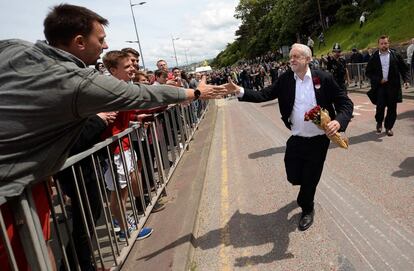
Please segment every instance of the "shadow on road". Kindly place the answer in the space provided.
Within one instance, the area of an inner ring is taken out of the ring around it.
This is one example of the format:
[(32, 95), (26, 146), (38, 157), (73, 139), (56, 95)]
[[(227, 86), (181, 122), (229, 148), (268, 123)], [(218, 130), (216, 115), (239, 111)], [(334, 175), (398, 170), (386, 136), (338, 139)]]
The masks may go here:
[(405, 178), (406, 177), (414, 176), (414, 157), (408, 157), (399, 165), (400, 169), (392, 174), (393, 177)]
[[(356, 136), (349, 137), (349, 144), (352, 145), (371, 141), (374, 142), (380, 142), (384, 141), (381, 139), (386, 136), (385, 133), (378, 134), (374, 131), (373, 131), (371, 132), (370, 132)], [(336, 148), (340, 147), (339, 146), (335, 144), (331, 144), (329, 148), (331, 149)]]
[(236, 248), (253, 247), (273, 243), (273, 247), (271, 251), (263, 255), (257, 255), (241, 257), (237, 258), (234, 266), (242, 267), (249, 265), (255, 265), (263, 263), (269, 263), (280, 260), (294, 258), (293, 254), (287, 252), (289, 244), (289, 234), (297, 229), (300, 214), (296, 214), (289, 218), (289, 213), (298, 207), (295, 201), (293, 201), (275, 212), (262, 215), (258, 215), (247, 213), (243, 214), (238, 211), (234, 213), (226, 225), (222, 228), (213, 230), (198, 238), (194, 238), (193, 234), (189, 234), (180, 238), (161, 249), (140, 258), (137, 261), (144, 259), (148, 260), (168, 250), (190, 241), (193, 247), (206, 250), (218, 247), (222, 245), (229, 246)]
[[(374, 131), (356, 136), (353, 136), (349, 138), (349, 142), (351, 146), (357, 144), (371, 141), (374, 142), (382, 142), (383, 140), (382, 138), (386, 136), (385, 133), (378, 134)], [(257, 152), (251, 153), (248, 156), (249, 159), (255, 159), (264, 157), (268, 157), (273, 155), (281, 153), (285, 153), (286, 147), (287, 146), (278, 146), (280, 147), (276, 147), (263, 150)], [(331, 144), (329, 148), (331, 149), (336, 148), (340, 147), (339, 146), (333, 143), (334, 144)]]
[(410, 110), (412, 111), (407, 111), (400, 114), (398, 114), (397, 119), (398, 120), (409, 118), (414, 118), (414, 110)]
[(261, 108), (266, 107), (273, 106), (279, 103), (278, 102), (277, 100), (276, 102), (268, 103), (260, 106), (263, 107)]
[(268, 149), (252, 153), (248, 155), (248, 158), (251, 159), (255, 159), (263, 157), (267, 157), (271, 156), (275, 154), (282, 153), (284, 153), (286, 148), (285, 146), (282, 146), (278, 147), (270, 148)]

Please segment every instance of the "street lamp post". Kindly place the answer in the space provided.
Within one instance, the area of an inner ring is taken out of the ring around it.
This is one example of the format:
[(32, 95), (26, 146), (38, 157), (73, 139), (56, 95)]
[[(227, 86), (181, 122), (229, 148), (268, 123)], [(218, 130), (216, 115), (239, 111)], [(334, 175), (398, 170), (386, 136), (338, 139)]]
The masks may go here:
[(320, 2), (319, 0), (317, 0), (317, 1), (319, 12), (320, 17), (321, 25), (323, 31), (325, 30), (325, 26), (323, 20), (321, 9)]
[(188, 48), (185, 48), (185, 52), (184, 50), (185, 54), (186, 61), (187, 69), (189, 64), (188, 62), (188, 59), (187, 54)]
[(137, 42), (139, 47), (140, 55), (142, 62), (142, 64), (145, 71), (145, 65), (144, 58), (142, 52), (141, 46), (137, 29), (136, 22), (133, 10), (133, 6), (140, 5), (142, 5), (146, 3), (147, 2), (142, 2), (135, 4), (132, 3), (131, 0), (130, 1), (130, 6), (133, 20), (134, 24), (135, 31), (137, 39)]
[(174, 41), (179, 39), (179, 37), (175, 38), (172, 36), (171, 35), (173, 48), (174, 50), (174, 54), (176, 62), (176, 66), (178, 67), (178, 63), (176, 51)]

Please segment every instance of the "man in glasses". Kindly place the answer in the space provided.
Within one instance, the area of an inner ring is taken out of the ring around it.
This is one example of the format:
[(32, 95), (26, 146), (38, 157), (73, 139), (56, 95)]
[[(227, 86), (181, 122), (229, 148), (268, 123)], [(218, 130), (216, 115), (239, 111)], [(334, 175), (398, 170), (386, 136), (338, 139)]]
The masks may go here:
[[(330, 141), (328, 137), (339, 131), (345, 131), (352, 115), (353, 104), (344, 91), (335, 81), (331, 75), (323, 71), (310, 69), (309, 64), (313, 58), (310, 48), (302, 44), (293, 44), (290, 53), (290, 65), (291, 69), (282, 74), (274, 84), (259, 91), (243, 88), (236, 85), (231, 81), (225, 85), (229, 93), (236, 93), (240, 101), (253, 102), (266, 102), (277, 98), (283, 122), (292, 134), (286, 143), (285, 166), (288, 181), (293, 185), (300, 185), (300, 190), (296, 200), (302, 210), (302, 214), (297, 228), (302, 231), (306, 230), (313, 224), (314, 208), (314, 199), (316, 191), (322, 172)], [(317, 105), (328, 110), (332, 121), (328, 123), (326, 131), (321, 130), (314, 123), (304, 121), (304, 114)]]

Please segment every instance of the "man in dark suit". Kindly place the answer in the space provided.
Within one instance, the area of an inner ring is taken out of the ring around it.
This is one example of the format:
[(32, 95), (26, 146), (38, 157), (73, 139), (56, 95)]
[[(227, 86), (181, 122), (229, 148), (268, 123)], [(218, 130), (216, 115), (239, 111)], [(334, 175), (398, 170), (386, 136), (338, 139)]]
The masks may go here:
[[(377, 133), (382, 133), (382, 125), (383, 121), (387, 136), (393, 136), (393, 132), (392, 129), (395, 123), (397, 115), (397, 103), (402, 102), (402, 94), (400, 74), (404, 81), (404, 87), (408, 89), (409, 83), (409, 77), (408, 68), (401, 56), (394, 51), (389, 49), (389, 40), (388, 36), (381, 36), (378, 40), (378, 46), (379, 50), (375, 52), (369, 61), (366, 68), (366, 76), (371, 80), (371, 89), (369, 92), (370, 99), (376, 106), (376, 113), (375, 118), (377, 123), (376, 128)], [(387, 113), (384, 122), (385, 109), (387, 106)]]
[[(338, 131), (344, 131), (350, 121), (353, 110), (353, 104), (343, 89), (338, 86), (331, 74), (318, 70), (310, 70), (309, 64), (312, 59), (310, 48), (302, 44), (293, 44), (290, 53), (290, 62), (291, 70), (286, 71), (274, 84), (260, 91), (256, 91), (241, 88), (230, 81), (225, 86), (228, 92), (237, 93), (240, 101), (255, 102), (266, 102), (277, 98), (283, 122), (292, 132), (292, 136), (288, 139), (285, 156), (285, 165), (288, 181), (294, 185), (301, 185), (297, 199), (297, 203), (303, 209), (298, 229), (304, 231), (312, 225), (314, 213), (314, 199), (316, 188), (320, 178), (330, 141), (326, 135), (332, 135)], [(332, 121), (328, 124), (326, 132), (320, 129), (313, 123), (304, 121), (304, 114), (318, 104), (328, 110)]]

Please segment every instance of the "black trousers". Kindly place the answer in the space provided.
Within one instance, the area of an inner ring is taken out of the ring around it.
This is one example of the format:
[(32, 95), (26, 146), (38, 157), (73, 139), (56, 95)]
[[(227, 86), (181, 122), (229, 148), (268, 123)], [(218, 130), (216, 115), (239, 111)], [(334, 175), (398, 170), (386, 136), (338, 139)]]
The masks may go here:
[[(376, 110), (375, 118), (377, 123), (384, 123), (385, 129), (392, 129), (395, 123), (397, 116), (397, 104), (394, 96), (397, 95), (393, 92), (398, 91), (391, 88), (389, 84), (384, 84), (378, 88), (378, 94)], [(385, 108), (387, 108), (387, 112), (386, 117), (385, 115)], [(384, 116), (385, 116), (385, 120), (384, 121)]]
[[(153, 185), (154, 179), (150, 165), (151, 162), (154, 163), (155, 155), (152, 144), (149, 144), (150, 148), (150, 152), (146, 147), (146, 141), (142, 141), (143, 152), (145, 163), (147, 170), (148, 181), (151, 187), (152, 183)], [(144, 191), (144, 193), (149, 193), (149, 190), (146, 183), (145, 178), (144, 167), (141, 171), (141, 178)], [(133, 141), (133, 146), (138, 158), (138, 160), (142, 160), (137, 141)]]
[(298, 136), (292, 136), (288, 139), (285, 154), (285, 165), (288, 181), (294, 185), (300, 185), (300, 190), (297, 199), (297, 204), (301, 207), (303, 212), (307, 213), (312, 211), (314, 207), (314, 198), (317, 186), (319, 182), (322, 173), (323, 167), (330, 141), (324, 134), (319, 136), (311, 137), (310, 138)]
[[(70, 175), (69, 171), (66, 171), (68, 178), (60, 180), (64, 192), (71, 198), (72, 210), (72, 223), (73, 227), (72, 236), (77, 257), (79, 262), (80, 268), (83, 271), (92, 271), (96, 270), (93, 264), (93, 253), (90, 249), (88, 241), (88, 233), (83, 220), (79, 200), (76, 194), (75, 182)], [(94, 234), (92, 226), (92, 221), (96, 224), (102, 211), (102, 207), (98, 193), (99, 193), (98, 185), (93, 171), (93, 167), (92, 163), (83, 163), (83, 173), (88, 200), (91, 208), (92, 217), (88, 214), (85, 196), (83, 192), (81, 192), (81, 198), (88, 222), (89, 230), (88, 228), (89, 234), (92, 239)], [(68, 260), (71, 266), (71, 270), (76, 270), (75, 265), (75, 259), (69, 242), (66, 249)], [(81, 187), (81, 179), (79, 174), (77, 174), (79, 190), (84, 191)], [(59, 270), (64, 270), (63, 264)]]

